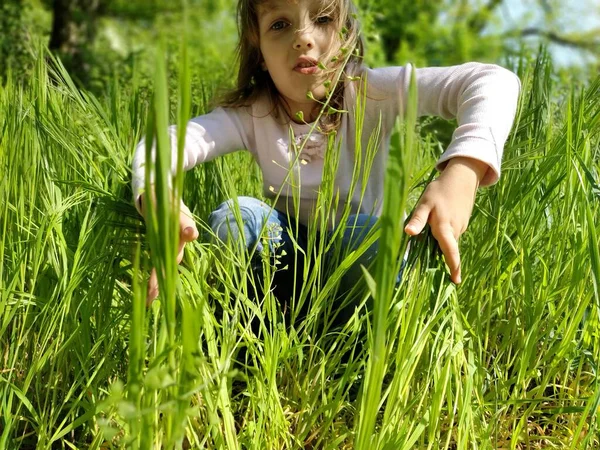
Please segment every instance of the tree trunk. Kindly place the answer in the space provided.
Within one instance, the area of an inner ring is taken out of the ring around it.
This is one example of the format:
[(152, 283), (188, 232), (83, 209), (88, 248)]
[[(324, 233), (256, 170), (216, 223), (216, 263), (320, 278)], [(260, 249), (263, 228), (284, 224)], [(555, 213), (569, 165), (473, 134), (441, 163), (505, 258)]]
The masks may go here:
[(49, 46), (50, 50), (58, 53), (62, 58), (65, 65), (69, 70), (79, 74), (84, 74), (88, 71), (86, 65), (84, 55), (86, 47), (93, 41), (96, 31), (96, 20), (104, 4), (104, 0), (53, 0), (53, 23)]

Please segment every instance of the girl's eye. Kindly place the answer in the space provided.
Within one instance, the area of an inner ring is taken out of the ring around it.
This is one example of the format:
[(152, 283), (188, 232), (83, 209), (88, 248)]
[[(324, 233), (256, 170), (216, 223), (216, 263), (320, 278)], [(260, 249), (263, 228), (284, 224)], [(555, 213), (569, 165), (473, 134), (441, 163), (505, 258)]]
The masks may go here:
[(316, 19), (316, 21), (317, 23), (322, 25), (330, 23), (332, 20), (333, 19), (329, 16), (321, 16)]
[(271, 25), (270, 29), (276, 31), (284, 29), (287, 25), (286, 22), (282, 21), (277, 21)]

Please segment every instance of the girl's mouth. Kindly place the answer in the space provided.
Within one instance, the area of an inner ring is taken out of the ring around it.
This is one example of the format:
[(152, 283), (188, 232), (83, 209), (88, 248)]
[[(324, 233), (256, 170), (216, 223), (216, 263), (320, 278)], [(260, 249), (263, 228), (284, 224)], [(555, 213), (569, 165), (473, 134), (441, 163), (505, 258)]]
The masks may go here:
[(299, 73), (309, 75), (314, 74), (318, 71), (318, 67), (314, 65), (306, 66), (299, 65), (294, 68), (294, 71), (299, 72)]
[(317, 59), (306, 55), (303, 55), (298, 58), (295, 66), (293, 70), (302, 74), (309, 75), (315, 74), (318, 70), (318, 63)]

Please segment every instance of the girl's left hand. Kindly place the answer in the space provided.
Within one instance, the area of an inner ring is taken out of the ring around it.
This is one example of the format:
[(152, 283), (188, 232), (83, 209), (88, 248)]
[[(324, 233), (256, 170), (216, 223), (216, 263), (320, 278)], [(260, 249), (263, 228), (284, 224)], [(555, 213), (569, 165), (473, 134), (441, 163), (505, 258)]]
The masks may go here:
[(478, 186), (480, 181), (488, 168), (487, 164), (474, 159), (462, 157), (457, 157), (450, 160), (440, 176), (428, 185), (414, 210), (410, 220), (405, 228), (405, 232), (412, 236), (419, 234), (428, 223), (443, 253), (445, 261), (450, 269), (452, 281), (457, 284), (461, 283), (461, 273), (460, 256), (458, 242), (461, 235), (466, 231), (472, 211)]

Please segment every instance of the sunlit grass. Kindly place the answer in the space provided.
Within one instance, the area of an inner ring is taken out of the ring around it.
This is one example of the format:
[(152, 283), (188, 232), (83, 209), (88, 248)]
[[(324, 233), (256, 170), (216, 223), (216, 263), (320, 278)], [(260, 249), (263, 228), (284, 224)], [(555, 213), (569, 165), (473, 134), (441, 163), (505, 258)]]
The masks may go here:
[[(413, 242), (407, 270), (398, 289), (391, 289), (397, 258), (390, 252), (387, 264), (371, 267), (376, 304), (367, 315), (368, 291), (362, 293), (349, 320), (335, 327), (337, 283), (345, 266), (363, 250), (342, 257), (339, 270), (325, 273), (322, 256), (329, 243), (313, 232), (314, 253), (307, 255), (306, 281), (290, 307), (298, 314), (285, 315), (268, 287), (274, 268), (265, 257), (265, 296), (253, 300), (246, 253), (233, 248), (219, 249), (203, 239), (189, 246), (182, 267), (174, 264), (175, 237), (167, 185), (169, 161), (157, 162), (158, 216), (147, 230), (131, 203), (129, 170), (133, 147), (155, 121), (160, 148), (166, 148), (160, 130), (168, 123), (184, 123), (191, 110), (206, 109), (206, 105), (189, 105), (190, 68), (183, 67), (177, 91), (167, 92), (164, 67), (158, 66), (152, 106), (116, 87), (102, 99), (78, 91), (58, 64), (38, 63), (35, 78), (27, 88), (12, 79), (0, 92), (0, 357), (0, 448), (320, 448), (597, 448), (599, 394), (597, 375), (600, 348), (599, 167), (600, 79), (584, 87), (562, 87), (553, 82), (551, 67), (543, 56), (520, 67), (523, 93), (515, 127), (506, 146), (502, 177), (498, 185), (480, 192), (469, 230), (462, 240), (463, 284), (458, 288), (451, 284), (429, 235)], [(203, 165), (175, 182), (205, 233), (207, 216), (220, 202), (236, 195), (261, 196), (260, 173), (246, 154), (238, 153)], [(400, 133), (392, 142), (392, 154), (402, 155), (402, 145), (418, 148), (416, 162), (398, 161), (393, 170), (415, 167), (404, 174), (405, 189), (396, 192), (393, 232), (400, 222), (404, 195), (412, 203), (430, 174), (438, 148), (434, 137)], [(145, 309), (145, 281), (151, 264), (164, 265), (160, 299)], [(324, 222), (332, 204), (344, 205), (327, 179), (319, 200)], [(297, 318), (304, 305), (309, 305), (304, 318)], [(327, 163), (335, 167), (335, 150)]]

